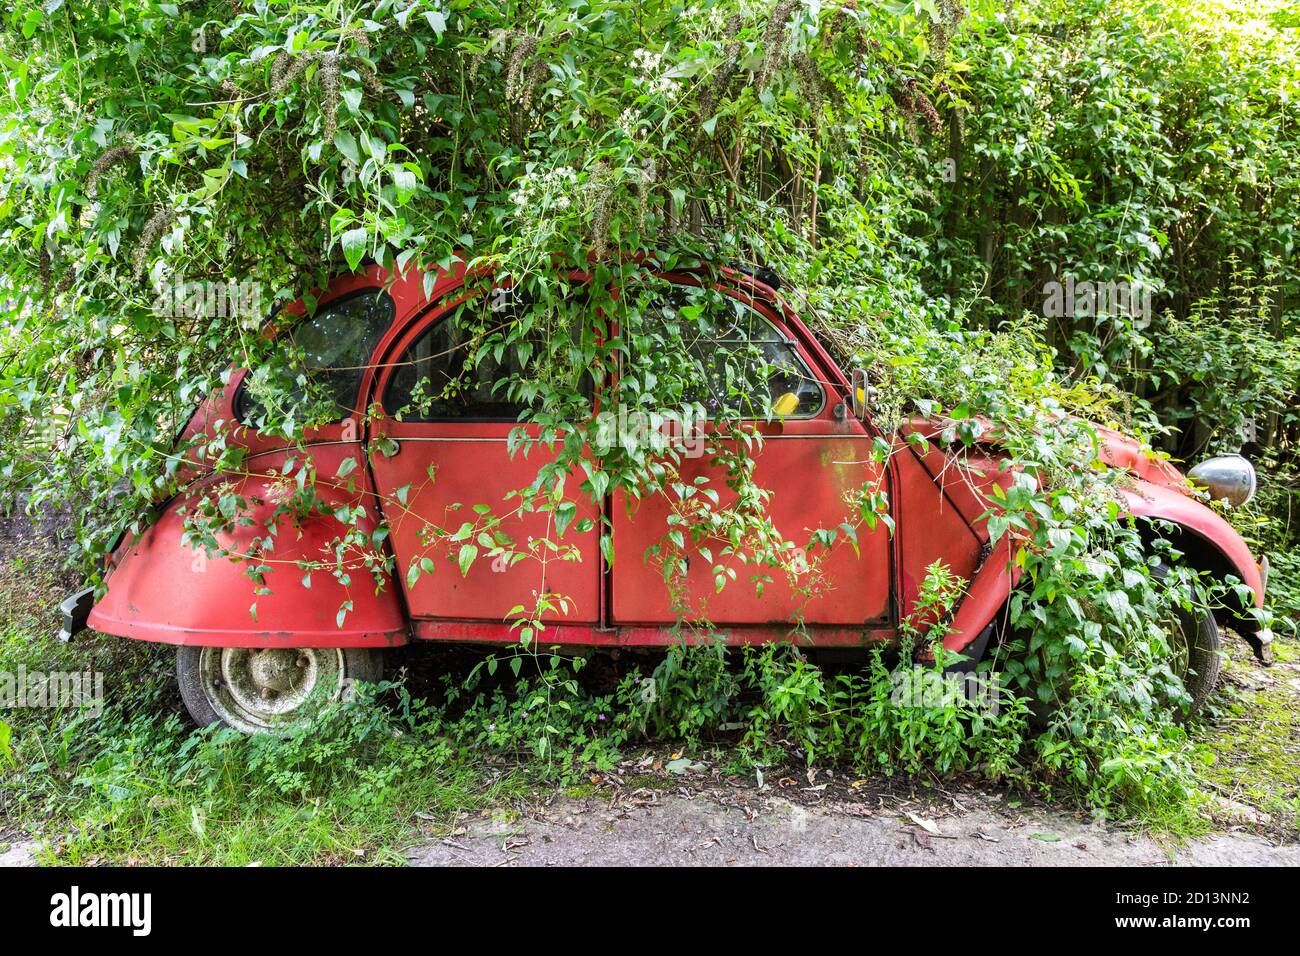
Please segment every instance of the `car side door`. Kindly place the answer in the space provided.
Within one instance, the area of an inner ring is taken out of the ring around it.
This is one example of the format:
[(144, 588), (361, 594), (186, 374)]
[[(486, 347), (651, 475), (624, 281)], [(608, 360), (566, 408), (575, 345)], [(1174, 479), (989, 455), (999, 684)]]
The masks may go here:
[[(485, 298), (453, 292), (415, 321), (391, 348), (380, 369), (374, 394), (378, 409), (370, 440), (372, 471), (390, 528), (390, 540), (412, 619), (502, 622), (523, 617), (570, 624), (595, 624), (600, 616), (601, 568), (597, 509), (578, 489), (583, 476), (565, 473), (552, 493), (528, 492), (540, 469), (556, 459), (555, 452), (540, 444), (523, 451), (517, 446), (521, 433), (536, 435), (536, 428), (518, 424), (525, 407), (507, 398), (501, 387), (519, 372), (515, 350), (481, 351), (483, 327), (473, 313), (511, 301), (508, 294), (497, 290)], [(494, 326), (510, 321), (509, 315), (497, 311)]]
[[(616, 625), (671, 625), (681, 620), (736, 628), (804, 625), (857, 629), (887, 623), (891, 613), (891, 546), (889, 528), (889, 468), (873, 454), (873, 431), (848, 412), (838, 373), (808, 339), (806, 330), (791, 323), (770, 303), (724, 289), (723, 315), (695, 317), (695, 349), (706, 404), (716, 411), (736, 397), (724, 394), (721, 369), (756, 353), (771, 375), (747, 401), (741, 434), (723, 437), (715, 420), (704, 426), (706, 452), (685, 456), (658, 493), (637, 500), (620, 490), (610, 503), (615, 559), (612, 574), (611, 618)], [(703, 488), (718, 495), (712, 510), (736, 508), (739, 491), (727, 484), (729, 462), (738, 453), (753, 456), (752, 484), (766, 496), (765, 509), (780, 542), (765, 560), (746, 541), (692, 529), (682, 518), (702, 514), (698, 505)], [(762, 440), (742, 450), (745, 429)], [(681, 316), (665, 314), (664, 319), (681, 322)]]

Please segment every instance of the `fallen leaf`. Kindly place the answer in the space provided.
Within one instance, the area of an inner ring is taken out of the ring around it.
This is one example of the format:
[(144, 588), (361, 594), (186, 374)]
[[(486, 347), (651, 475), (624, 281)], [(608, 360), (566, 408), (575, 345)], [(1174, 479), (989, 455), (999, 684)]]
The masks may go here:
[(937, 835), (941, 832), (934, 822), (920, 817), (908, 811), (907, 816), (912, 822), (929, 833)]

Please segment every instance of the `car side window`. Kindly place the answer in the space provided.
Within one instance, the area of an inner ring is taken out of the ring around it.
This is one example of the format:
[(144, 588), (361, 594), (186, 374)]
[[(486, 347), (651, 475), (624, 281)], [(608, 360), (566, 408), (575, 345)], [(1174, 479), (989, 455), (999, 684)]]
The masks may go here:
[[(499, 326), (518, 321), (532, 306), (506, 293), (493, 296), (487, 327), (470, 313), (472, 303), (464, 303), (436, 320), (403, 352), (381, 399), (384, 410), (398, 420), (409, 422), (429, 422), (455, 420), (519, 422), (531, 406), (519, 398), (519, 384), (529, 391), (528, 376), (537, 373), (536, 363), (527, 361), (545, 353), (539, 337), (547, 334), (542, 328), (514, 343), (503, 343)], [(576, 400), (589, 406), (594, 390), (590, 373), (583, 373), (571, 387)], [(581, 334), (580, 321), (585, 296), (575, 295), (570, 306), (580, 311), (570, 331), (575, 338)]]
[(280, 376), (279, 391), (289, 405), (289, 414), (300, 414), (301, 409), (314, 404), (328, 420), (339, 421), (351, 414), (355, 406), (364, 371), (370, 363), (379, 340), (392, 323), (396, 306), (387, 291), (368, 289), (324, 305), (291, 329), (284, 337), (284, 347), (278, 358), (282, 360), (247, 376), (236, 398), (235, 415), (246, 424), (255, 424), (265, 419), (267, 411), (265, 393), (270, 390), (267, 381)]
[[(685, 345), (696, 382), (681, 398), (700, 403), (711, 418), (726, 409), (751, 419), (815, 417), (824, 408), (825, 394), (820, 382), (800, 356), (794, 343), (758, 311), (731, 297), (710, 291), (677, 290), (657, 302), (650, 318), (674, 328)], [(633, 365), (653, 372), (656, 362), (677, 360), (633, 348)]]
[(466, 360), (473, 342), (472, 334), (461, 328), (450, 314), (436, 320), (404, 353), (384, 393), (382, 405), (387, 412), (402, 421), (424, 422), (453, 419), (500, 420), (517, 421), (525, 406), (511, 401), (503, 394), (510, 371), (488, 353), (470, 368)]

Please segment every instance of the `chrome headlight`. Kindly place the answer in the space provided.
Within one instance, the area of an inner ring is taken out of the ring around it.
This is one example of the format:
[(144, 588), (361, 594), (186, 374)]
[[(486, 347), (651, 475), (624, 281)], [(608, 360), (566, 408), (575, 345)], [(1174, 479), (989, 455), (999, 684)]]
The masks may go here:
[(1240, 455), (1226, 455), (1208, 459), (1189, 470), (1187, 477), (1196, 485), (1208, 491), (1213, 499), (1226, 501), (1229, 505), (1238, 506), (1246, 503), (1255, 495), (1257, 484), (1255, 469), (1249, 461)]

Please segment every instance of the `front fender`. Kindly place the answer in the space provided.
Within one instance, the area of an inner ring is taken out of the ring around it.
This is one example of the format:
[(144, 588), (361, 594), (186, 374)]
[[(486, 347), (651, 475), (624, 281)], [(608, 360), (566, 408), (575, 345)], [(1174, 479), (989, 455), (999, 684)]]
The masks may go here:
[(1264, 588), (1261, 571), (1246, 543), (1228, 522), (1206, 505), (1176, 489), (1138, 479), (1124, 492), (1128, 505), (1127, 511), (1135, 517), (1162, 519), (1168, 521), (1193, 534), (1203, 543), (1210, 546), (1226, 561), (1230, 568), (1254, 593), (1256, 607), (1262, 607), (1264, 602)]
[[(231, 647), (388, 647), (408, 642), (406, 615), (392, 580), (378, 592), (368, 572), (354, 570), (346, 587), (327, 570), (314, 571), (308, 588), (295, 561), (329, 561), (334, 540), (346, 529), (332, 514), (314, 515), (297, 527), (286, 518), (280, 519), (265, 584), (272, 593), (257, 594), (242, 562), (194, 550), (184, 543), (182, 507), (191, 499), (182, 497), (170, 502), (157, 521), (135, 540), (123, 543), (115, 556), (116, 564), (108, 576), (106, 594), (94, 605), (87, 622), (89, 627), (109, 634), (166, 644)], [(283, 483), (273, 476), (282, 466), (287, 453), (279, 452), (248, 460), (250, 474), (231, 480), (232, 490), (249, 501), (260, 500), (253, 510), (270, 514)], [(355, 469), (363, 486), (350, 489), (322, 485), (319, 492), (334, 506), (365, 500), (372, 502), (358, 528), (369, 535), (375, 528), (373, 500), (368, 485), (368, 468)], [(311, 447), (319, 475), (334, 475), (345, 456), (362, 454), (355, 443), (336, 443)], [(237, 552), (246, 549), (254, 535), (264, 538), (267, 529), (259, 523), (223, 535), (222, 546)], [(344, 602), (353, 604), (340, 625), (337, 617)]]
[[(1231, 573), (1249, 587), (1254, 597), (1253, 608), (1264, 607), (1264, 582), (1262, 572), (1247, 544), (1230, 524), (1212, 509), (1176, 488), (1136, 478), (1131, 487), (1124, 489), (1128, 513), (1135, 517), (1168, 521), (1177, 527), (1183, 536), (1177, 547), (1187, 555), (1188, 562), (1198, 570), (1209, 571), (1218, 576)], [(1248, 608), (1237, 607), (1239, 618), (1231, 623), (1251, 645), (1260, 661), (1265, 660), (1265, 647), (1272, 641), (1272, 633), (1255, 619), (1244, 615)]]
[[(1169, 521), (1193, 538), (1182, 541), (1182, 550), (1189, 553), (1189, 559), (1198, 569), (1234, 574), (1252, 590), (1255, 608), (1264, 607), (1264, 588), (1261, 571), (1247, 545), (1227, 521), (1201, 502), (1175, 489), (1136, 478), (1132, 485), (1125, 489), (1126, 511), (1134, 517)], [(968, 651), (997, 617), (1020, 577), (1011, 561), (1012, 556), (1004, 538), (985, 561), (970, 584), (944, 641), (946, 649), (962, 652)], [(1263, 650), (1273, 637), (1251, 618), (1237, 622), (1237, 628), (1251, 644), (1257, 656), (1263, 658)]]

